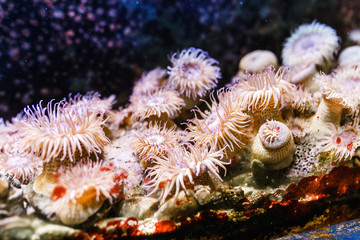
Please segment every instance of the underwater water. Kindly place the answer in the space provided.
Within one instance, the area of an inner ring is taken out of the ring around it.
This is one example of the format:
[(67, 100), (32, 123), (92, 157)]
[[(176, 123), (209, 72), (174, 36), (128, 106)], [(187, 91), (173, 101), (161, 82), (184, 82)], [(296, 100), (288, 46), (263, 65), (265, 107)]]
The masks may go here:
[(248, 0), (172, 1), (150, 0), (137, 1), (45, 0), (18, 1), (0, 0), (0, 236), (4, 239), (108, 239), (181, 238), (196, 239), (240, 237), (247, 239), (270, 239), (359, 218), (360, 144), (359, 112), (360, 68), (360, 2), (347, 0), (313, 1)]

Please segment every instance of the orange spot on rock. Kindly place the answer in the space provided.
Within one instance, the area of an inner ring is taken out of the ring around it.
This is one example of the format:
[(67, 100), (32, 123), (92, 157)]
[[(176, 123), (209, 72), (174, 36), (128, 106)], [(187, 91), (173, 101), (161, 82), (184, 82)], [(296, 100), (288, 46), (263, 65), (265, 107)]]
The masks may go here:
[(341, 143), (341, 138), (339, 137), (336, 138), (336, 143), (339, 144)]
[(351, 151), (353, 147), (353, 143), (349, 143), (347, 146), (347, 150)]
[(164, 233), (171, 232), (175, 230), (176, 230), (176, 226), (172, 220), (167, 220), (169, 221), (163, 221), (155, 223), (155, 227), (156, 227), (155, 233)]

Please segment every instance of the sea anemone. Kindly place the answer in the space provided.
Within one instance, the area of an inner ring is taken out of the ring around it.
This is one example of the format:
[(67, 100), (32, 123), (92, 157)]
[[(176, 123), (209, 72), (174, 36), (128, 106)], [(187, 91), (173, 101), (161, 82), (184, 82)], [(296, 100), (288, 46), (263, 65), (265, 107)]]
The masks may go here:
[(301, 115), (313, 115), (316, 111), (320, 101), (320, 98), (315, 97), (314, 94), (310, 93), (307, 89), (300, 86), (296, 86), (298, 87), (293, 91), (291, 96), (290, 99), (290, 104), (286, 107), (289, 107), (291, 111), (294, 111)]
[[(197, 146), (189, 145), (186, 146), (189, 150), (186, 154), (193, 164), (192, 168), (194, 172), (197, 177), (204, 174), (204, 171), (209, 171), (220, 180), (222, 180), (221, 176), (219, 174), (219, 167), (223, 169), (225, 174), (226, 174), (226, 168), (224, 165), (230, 164), (230, 162), (225, 162), (221, 160), (223, 157), (223, 150), (221, 149), (217, 151), (216, 151), (212, 148), (209, 149)], [(195, 177), (195, 183), (197, 179)]]
[(135, 119), (131, 118), (131, 115), (133, 111), (133, 107), (130, 105), (123, 107), (122, 106), (117, 109), (118, 110), (111, 111), (109, 115), (110, 117), (106, 123), (110, 130), (115, 131), (122, 127), (132, 126), (136, 121)]
[(148, 169), (148, 177), (152, 179), (146, 184), (146, 188), (153, 190), (147, 195), (151, 195), (159, 191), (160, 191), (160, 199), (162, 204), (170, 194), (174, 192), (174, 197), (176, 198), (181, 188), (185, 190), (194, 187), (194, 185), (209, 185), (214, 188), (214, 184), (207, 171), (209, 171), (216, 177), (221, 180), (218, 167), (223, 168), (226, 172), (225, 162), (221, 161), (223, 154), (222, 150), (216, 151), (210, 148), (188, 145), (187, 147), (189, 151), (184, 148), (175, 148), (167, 157), (161, 156), (154, 156), (154, 160), (156, 164)]
[(263, 72), (254, 74), (247, 74), (244, 79), (239, 79), (239, 82), (233, 87), (233, 91), (238, 97), (237, 101), (245, 108), (252, 113), (256, 130), (267, 120), (278, 120), (282, 121), (281, 111), (280, 111), (291, 92), (294, 88), (294, 85), (282, 79), (285, 73), (285, 68), (281, 68), (275, 73), (274, 67), (267, 67)]
[(54, 188), (51, 197), (51, 202), (46, 211), (50, 215), (54, 212), (65, 225), (73, 225), (81, 223), (87, 220), (92, 215), (99, 210), (105, 200), (109, 200), (111, 204), (113, 200), (121, 195), (121, 186), (124, 179), (120, 176), (116, 175), (114, 170), (110, 163), (98, 162), (94, 162), (88, 160), (84, 163), (80, 163), (70, 169), (60, 168), (56, 175), (55, 187)]
[(21, 183), (26, 184), (34, 178), (36, 174), (40, 172), (42, 168), (42, 160), (34, 155), (30, 152), (22, 149), (22, 147), (17, 144), (11, 146), (9, 145), (4, 149), (0, 153), (0, 174), (4, 174), (8, 173), (20, 181)]
[[(98, 92), (91, 91), (82, 96), (81, 94), (76, 94), (73, 98), (70, 93), (68, 103), (64, 105), (64, 110), (69, 111), (73, 114), (82, 114), (86, 115), (90, 113), (104, 114), (110, 112), (111, 108), (115, 101), (115, 95), (111, 95), (110, 97), (102, 99), (99, 97), (101, 96)], [(65, 100), (64, 98), (64, 102), (66, 102)]]
[(347, 66), (341, 67), (335, 71), (332, 75), (332, 76), (335, 80), (334, 81), (342, 83), (344, 88), (348, 91), (352, 90), (356, 90), (357, 91), (360, 87), (360, 65), (356, 65), (352, 66)]
[(298, 117), (291, 117), (286, 120), (286, 125), (292, 133), (295, 143), (299, 144), (304, 142), (305, 138), (308, 134), (308, 132), (307, 132), (310, 125), (310, 121), (307, 120), (309, 119), (306, 119)]
[(272, 170), (277, 170), (282, 169), (288, 167), (291, 163), (293, 159), (294, 147), (294, 141), (292, 133), (289, 129), (285, 124), (278, 121), (270, 120), (272, 121), (268, 121), (261, 126), (254, 140), (252, 147), (252, 158), (261, 161), (267, 169)]
[(316, 114), (312, 118), (310, 129), (311, 133), (318, 133), (326, 130), (327, 126), (330, 126), (326, 123), (331, 123), (336, 126), (340, 126), (341, 115), (342, 109), (349, 109), (351, 113), (356, 113), (359, 102), (358, 97), (358, 92), (360, 85), (356, 81), (356, 79), (346, 78), (338, 78), (343, 75), (347, 75), (347, 73), (338, 72), (340, 73), (334, 73), (331, 75), (320, 74), (317, 78), (317, 82), (318, 80), (322, 86), (322, 98), (319, 105)]
[(290, 82), (294, 84), (301, 85), (305, 88), (312, 93), (314, 93), (320, 90), (320, 85), (316, 82), (318, 81), (313, 81), (314, 76), (318, 73), (317, 69), (315, 64), (302, 64), (302, 65), (291, 67), (287, 72), (285, 76), (285, 79)]
[(304, 24), (298, 27), (285, 42), (284, 47), (282, 52), (282, 56), (283, 64), (290, 67), (299, 66), (303, 64), (314, 64), (318, 65), (323, 66), (332, 61), (339, 48), (339, 44), (340, 38), (336, 35), (336, 31), (327, 25), (323, 24), (314, 21), (310, 24)]
[(100, 154), (105, 144), (109, 143), (109, 139), (105, 135), (102, 128), (105, 121), (102, 116), (95, 112), (86, 114), (86, 109), (74, 108), (72, 112), (62, 110), (64, 105), (68, 104), (63, 101), (53, 104), (52, 101), (48, 103), (46, 108), (43, 108), (40, 103), (32, 108), (28, 107), (24, 109), (27, 117), (27, 121), (20, 122), (18, 126), (20, 134), (24, 137), (24, 147), (30, 147), (34, 154), (39, 157), (45, 162), (43, 172), (36, 180), (34, 187), (38, 193), (45, 193), (42, 188), (47, 189), (46, 184), (42, 184), (39, 179), (46, 179), (52, 175), (61, 166), (72, 165), (82, 158), (92, 153), (96, 155)]
[(179, 133), (174, 126), (167, 129), (166, 124), (162, 126), (156, 122), (154, 123), (150, 123), (146, 129), (142, 129), (138, 130), (135, 134), (136, 140), (132, 142), (131, 147), (136, 154), (140, 157), (140, 161), (143, 167), (145, 168), (151, 165), (149, 162), (149, 157), (153, 155), (157, 155), (158, 156), (164, 154), (168, 151), (170, 151), (179, 145), (179, 142), (181, 137)]
[(273, 52), (266, 50), (256, 50), (249, 53), (248, 53), (242, 57), (239, 63), (239, 71), (244, 72), (242, 73), (248, 72), (253, 73), (260, 72), (266, 67), (273, 66), (276, 68), (278, 65), (278, 61), (276, 56)]
[(10, 139), (13, 134), (16, 134), (17, 130), (14, 128), (13, 124), (10, 123), (6, 121), (6, 123), (1, 117), (0, 119), (0, 150), (1, 152), (5, 145), (9, 143), (9, 137)]
[[(229, 148), (230, 151), (234, 151), (234, 145), (240, 148), (245, 144), (246, 136), (246, 129), (249, 125), (250, 119), (248, 115), (240, 110), (240, 107), (232, 92), (224, 90), (219, 90), (217, 94), (219, 102), (217, 103), (213, 94), (210, 95), (211, 105), (207, 103), (209, 111), (202, 112), (198, 107), (195, 111), (195, 118), (188, 121), (187, 125), (189, 132), (189, 138), (193, 141), (200, 145), (207, 145), (212, 147), (217, 150), (225, 148)], [(197, 116), (196, 112), (200, 115), (201, 119)]]
[(145, 186), (148, 189), (153, 189), (147, 195), (151, 195), (159, 191), (161, 192), (159, 198), (162, 204), (168, 196), (175, 188), (175, 192), (174, 196), (176, 198), (181, 188), (185, 190), (190, 187), (193, 187), (194, 183), (193, 178), (193, 173), (191, 169), (192, 165), (189, 159), (185, 157), (184, 150), (179, 148), (173, 150), (170, 155), (166, 158), (155, 156), (151, 157), (157, 162), (154, 166), (148, 168), (149, 173), (148, 173), (147, 177), (151, 179)]
[(156, 120), (162, 122), (172, 123), (172, 120), (169, 118), (173, 118), (180, 112), (181, 108), (185, 106), (184, 100), (179, 97), (179, 93), (175, 91), (171, 90), (162, 89), (153, 93), (143, 94), (131, 99), (132, 100), (133, 112), (132, 117), (142, 121), (146, 119), (150, 120)]
[(355, 43), (359, 45), (360, 45), (360, 29), (355, 29), (351, 31), (350, 31), (349, 35), (349, 39)]
[(174, 89), (180, 92), (180, 94), (184, 95), (188, 98), (196, 99), (196, 98), (205, 96), (206, 93), (217, 86), (218, 80), (221, 76), (217, 61), (209, 57), (208, 53), (200, 49), (193, 48), (189, 48), (181, 51), (180, 53), (174, 53), (171, 57), (172, 66), (168, 68), (168, 76), (169, 74), (168, 84), (171, 89)]
[(158, 90), (165, 84), (166, 78), (166, 73), (167, 75), (166, 69), (163, 69), (159, 67), (156, 68), (148, 72), (144, 72), (141, 77), (135, 84), (133, 88), (132, 95), (133, 96), (135, 96), (148, 93), (152, 93)]
[(339, 58), (339, 66), (341, 67), (357, 65), (360, 65), (360, 46), (351, 46), (346, 48), (340, 53)]
[[(32, 151), (46, 162), (55, 159), (62, 161), (68, 158), (71, 162), (75, 161), (76, 155), (85, 156), (91, 153), (97, 154), (101, 153), (101, 149), (110, 141), (105, 136), (102, 127), (105, 121), (96, 114), (92, 113), (85, 115), (80, 114), (75, 110), (71, 116), (67, 111), (64, 111), (61, 105), (63, 102), (52, 104), (52, 101), (48, 103), (46, 108), (42, 107), (41, 102), (32, 108), (28, 107), (23, 110), (27, 114), (28, 120), (21, 123), (19, 130), (25, 137), (26, 146), (31, 147)], [(87, 110), (85, 109), (79, 109), (79, 112)], [(73, 109), (78, 111), (78, 108)]]
[(339, 127), (332, 124), (329, 124), (328, 130), (320, 142), (325, 146), (321, 150), (321, 152), (327, 152), (330, 156), (332, 160), (336, 162), (340, 162), (350, 160), (359, 144), (360, 132), (358, 126), (358, 119), (352, 124), (348, 124), (344, 126)]

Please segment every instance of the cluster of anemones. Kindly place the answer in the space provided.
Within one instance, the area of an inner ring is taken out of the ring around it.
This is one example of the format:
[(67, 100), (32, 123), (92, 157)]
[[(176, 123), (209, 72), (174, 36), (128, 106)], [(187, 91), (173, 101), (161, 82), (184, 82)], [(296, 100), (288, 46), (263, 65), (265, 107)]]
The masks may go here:
[[(213, 116), (209, 116), (206, 124), (215, 125), (208, 122), (218, 113), (220, 113), (218, 121), (225, 137), (219, 130), (212, 134), (214, 140), (209, 146), (206, 139), (201, 142), (192, 135), (190, 131), (182, 131), (174, 120), (181, 114), (186, 115), (185, 106), (192, 106), (200, 97), (204, 97), (209, 90), (215, 88), (220, 77), (220, 69), (217, 61), (209, 57), (208, 53), (200, 49), (190, 48), (173, 54), (170, 60), (172, 65), (168, 67), (167, 73), (159, 68), (143, 74), (140, 80), (136, 82), (126, 112), (130, 112), (129, 116), (134, 119), (147, 122), (145, 126), (135, 132), (135, 139), (130, 146), (138, 158), (150, 181), (146, 186), (151, 190), (150, 194), (155, 194), (161, 188), (160, 196), (163, 202), (173, 191), (177, 197), (180, 188), (186, 189), (194, 184), (194, 177), (207, 175), (204, 167), (220, 178), (217, 168), (219, 164), (223, 166), (220, 160), (222, 156), (224, 147), (228, 145), (232, 150), (234, 145), (242, 145), (242, 140), (237, 138), (244, 134), (241, 129), (249, 122), (247, 114), (237, 111), (237, 103), (233, 101), (233, 97), (226, 93), (219, 94), (220, 103), (216, 103), (212, 96), (213, 110)], [(197, 142), (195, 147), (190, 141)], [(226, 105), (234, 103), (230, 108)], [(201, 120), (195, 118), (194, 123)], [(209, 152), (208, 147), (214, 149)], [(204, 154), (211, 157), (207, 159)], [(207, 132), (203, 132), (204, 137)]]
[(103, 148), (109, 141), (104, 132), (103, 127), (106, 120), (103, 116), (109, 111), (115, 98), (100, 99), (100, 95), (94, 92), (90, 92), (84, 96), (78, 95), (66, 101), (65, 99), (57, 103), (50, 101), (44, 108), (41, 102), (35, 106), (25, 108), (23, 114), (19, 116), (3, 128), (3, 132), (7, 130), (9, 137), (9, 142), (2, 145), (1, 157), (0, 161), (1, 167), (1, 171), (9, 173), (25, 182), (27, 182), (33, 178), (38, 171), (42, 173), (37, 176), (33, 187), (36, 192), (46, 195), (51, 195), (54, 181), (54, 175), (61, 166), (73, 166), (83, 158), (92, 155), (98, 157), (101, 153)]
[[(226, 165), (231, 163), (230, 159), (251, 150), (250, 162), (244, 163), (253, 170), (253, 176), (265, 176), (270, 172), (280, 173), (284, 168), (290, 168), (293, 161), (296, 146), (308, 140), (308, 135), (319, 140), (320, 149), (337, 162), (350, 159), (358, 145), (359, 134), (358, 123), (352, 118), (358, 114), (359, 100), (356, 95), (360, 87), (359, 67), (353, 65), (340, 67), (331, 74), (320, 73), (312, 81), (322, 90), (317, 92), (301, 81), (304, 76), (312, 76), (317, 70), (317, 66), (331, 63), (338, 47), (338, 38), (333, 30), (316, 22), (299, 28), (287, 41), (283, 53), (283, 64), (291, 68), (267, 66), (271, 61), (260, 62), (256, 68), (250, 69), (240, 66), (242, 73), (238, 75), (231, 88), (211, 93), (209, 102), (202, 100), (207, 109), (196, 106), (193, 110), (195, 116), (185, 123), (187, 129), (181, 130), (178, 125), (186, 113), (185, 109), (193, 104), (215, 87), (220, 76), (218, 62), (201, 49), (189, 48), (173, 54), (168, 70), (157, 68), (143, 74), (135, 84), (129, 104), (116, 115), (110, 110), (115, 97), (101, 99), (99, 94), (91, 92), (84, 96), (75, 95), (56, 103), (50, 102), (44, 107), (40, 104), (24, 109), (24, 114), (11, 124), (1, 123), (0, 135), (7, 137), (15, 144), (0, 142), (0, 172), (6, 172), (26, 183), (31, 180), (43, 169), (34, 182), (34, 190), (51, 198), (51, 203), (46, 211), (50, 216), (54, 211), (63, 224), (74, 225), (82, 223), (101, 208), (106, 201), (112, 202), (122, 194), (126, 174), (102, 156), (104, 146), (110, 142), (103, 129), (109, 115), (120, 119), (115, 129), (126, 122), (130, 128), (121, 129), (134, 140), (129, 144), (144, 170), (145, 177), (143, 186), (148, 190), (148, 195), (156, 195), (162, 204), (171, 197), (176, 198), (182, 190), (195, 189), (197, 185), (206, 185), (215, 190), (226, 171)], [(302, 53), (302, 57), (296, 60), (286, 55)], [(349, 116), (342, 118), (342, 109), (348, 109)], [(258, 61), (262, 53), (258, 52), (252, 60)], [(351, 126), (343, 123), (354, 122)], [(31, 167), (20, 167), (26, 164)], [(305, 85), (296, 87), (300, 83)]]
[(99, 210), (106, 200), (112, 202), (114, 198), (122, 197), (122, 187), (127, 175), (125, 171), (116, 167), (109, 161), (101, 161), (104, 146), (110, 142), (103, 130), (104, 125), (108, 118), (103, 115), (109, 114), (115, 97), (101, 99), (99, 93), (91, 92), (83, 96), (79, 94), (56, 103), (51, 101), (44, 108), (41, 102), (35, 106), (25, 108), (24, 113), (16, 118), (10, 123), (2, 123), (0, 134), (7, 138), (7, 142), (2, 142), (0, 150), (0, 173), (6, 173), (26, 184), (35, 178), (32, 189), (38, 194), (42, 194), (51, 199), (49, 206), (42, 211), (50, 215), (54, 213), (64, 224), (71, 225), (82, 223)]

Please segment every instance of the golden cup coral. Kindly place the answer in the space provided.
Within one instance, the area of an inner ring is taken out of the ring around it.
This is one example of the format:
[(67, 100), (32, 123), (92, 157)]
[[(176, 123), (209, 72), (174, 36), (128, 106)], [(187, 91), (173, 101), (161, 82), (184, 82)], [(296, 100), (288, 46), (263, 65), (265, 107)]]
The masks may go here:
[(304, 24), (298, 27), (285, 42), (284, 47), (282, 52), (282, 56), (283, 64), (290, 67), (299, 66), (305, 64), (314, 64), (323, 66), (327, 64), (332, 61), (339, 48), (340, 39), (337, 35), (335, 30), (328, 26), (314, 21), (310, 24)]
[(81, 223), (87, 220), (92, 215), (99, 210), (105, 200), (109, 200), (111, 204), (113, 200), (121, 195), (121, 188), (123, 177), (116, 174), (111, 164), (100, 162), (94, 162), (88, 160), (84, 163), (80, 163), (70, 169), (66, 169), (62, 168), (57, 172), (56, 177), (55, 186), (52, 193), (51, 202), (46, 211), (49, 215), (55, 213), (64, 224), (73, 225)]
[[(223, 90), (219, 90), (217, 94), (219, 102), (217, 103), (213, 94), (210, 95), (211, 105), (207, 103), (209, 111), (202, 112), (198, 107), (195, 111), (195, 118), (188, 121), (187, 125), (189, 132), (189, 138), (193, 141), (200, 145), (206, 145), (218, 150), (225, 148), (227, 148), (231, 151), (234, 151), (234, 145), (240, 148), (244, 145), (247, 138), (245, 134), (249, 125), (250, 119), (248, 115), (242, 111), (232, 92)], [(198, 118), (197, 113), (200, 115), (202, 119)]]
[[(39, 157), (45, 162), (43, 172), (35, 181), (34, 188), (38, 193), (48, 194), (51, 189), (47, 187), (45, 182), (50, 181), (51, 183), (52, 174), (56, 172), (59, 167), (63, 165), (72, 165), (82, 158), (93, 153), (96, 155), (100, 154), (105, 144), (109, 143), (109, 139), (105, 135), (102, 128), (105, 121), (101, 115), (96, 112), (90, 113), (87, 110), (80, 107), (76, 108), (72, 108), (72, 111), (65, 111), (62, 105), (66, 106), (67, 103), (63, 101), (53, 104), (52, 101), (48, 103), (46, 108), (41, 107), (41, 102), (32, 109), (29, 107), (23, 109), (28, 119), (18, 124), (20, 134), (24, 137), (24, 141), (25, 147), (30, 147), (32, 152)], [(86, 112), (89, 114), (84, 114)]]
[(189, 48), (181, 51), (180, 53), (174, 53), (171, 57), (172, 66), (168, 66), (168, 73), (169, 77), (168, 82), (169, 87), (178, 91), (182, 94), (189, 98), (195, 99), (199, 97), (203, 97), (208, 91), (216, 87), (218, 82), (218, 79), (221, 78), (220, 69), (218, 66), (218, 62), (214, 59), (209, 57), (208, 53), (200, 49), (193, 48)]
[(265, 167), (270, 170), (277, 170), (282, 169), (289, 166), (293, 162), (294, 145), (294, 141), (292, 133), (286, 125), (278, 121), (270, 120), (272, 121), (268, 121), (261, 126), (258, 133), (255, 138), (252, 147), (252, 157), (263, 162)]
[(242, 106), (252, 113), (253, 117), (254, 129), (257, 130), (267, 120), (277, 120), (282, 121), (281, 110), (291, 92), (294, 88), (294, 85), (282, 79), (285, 73), (285, 68), (281, 68), (275, 73), (274, 67), (267, 67), (263, 72), (254, 74), (248, 74), (244, 79), (240, 79), (238, 83), (233, 86), (233, 91), (237, 96), (237, 100)]

